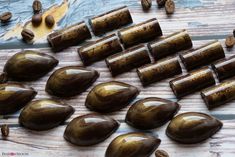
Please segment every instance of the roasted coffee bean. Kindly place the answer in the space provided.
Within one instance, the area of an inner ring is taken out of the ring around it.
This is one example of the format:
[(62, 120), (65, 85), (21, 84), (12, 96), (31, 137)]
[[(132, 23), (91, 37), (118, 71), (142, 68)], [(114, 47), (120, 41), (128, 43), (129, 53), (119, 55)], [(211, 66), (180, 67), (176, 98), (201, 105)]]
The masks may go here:
[(1, 126), (1, 132), (3, 137), (5, 137), (9, 136), (9, 132), (10, 132), (8, 125), (5, 124)]
[(179, 115), (172, 119), (172, 120), (168, 126), (166, 132), (167, 136), (171, 138), (171, 139), (180, 143), (191, 144), (193, 144), (201, 142), (209, 138), (221, 129), (223, 125), (222, 122), (217, 119), (216, 118), (206, 114), (197, 112), (188, 112)]
[(186, 30), (181, 30), (181, 31), (174, 33), (160, 40), (154, 41), (149, 43), (148, 46), (149, 49), (155, 60), (157, 60), (173, 54), (175, 54), (180, 51), (189, 49), (193, 46), (192, 41), (189, 35)]
[(67, 126), (64, 133), (64, 138), (68, 141), (76, 145), (81, 146), (88, 146), (96, 144), (101, 142), (108, 138), (111, 135), (117, 130), (119, 126), (119, 122), (113, 119), (103, 115), (95, 114), (89, 114), (81, 116), (80, 116), (72, 120)]
[(225, 44), (227, 48), (232, 48), (235, 44), (235, 37), (233, 36), (228, 36), (225, 41)]
[(5, 83), (8, 81), (8, 77), (7, 73), (3, 72), (0, 74), (0, 84)]
[(131, 70), (135, 68), (137, 68), (143, 65), (151, 62), (150, 58), (148, 54), (147, 48), (143, 45), (139, 45), (134, 47), (133, 47), (126, 50), (120, 53), (115, 54), (111, 56), (110, 56), (106, 59), (106, 63), (109, 69), (112, 74), (112, 76), (115, 76), (120, 74)]
[(103, 83), (97, 85), (91, 90), (87, 96), (85, 104), (87, 108), (88, 108), (93, 111), (100, 112), (111, 112), (119, 110), (122, 108), (126, 107), (132, 100), (136, 98), (136, 97), (139, 93), (139, 90), (135, 87), (131, 85), (125, 83), (113, 81), (109, 82)]
[(165, 3), (165, 10), (167, 14), (173, 14), (175, 10), (175, 4), (173, 0), (167, 0)]
[(89, 30), (85, 22), (80, 22), (82, 23), (75, 24), (71, 26), (65, 28), (61, 30), (56, 31), (50, 34), (47, 38), (49, 43), (52, 47), (54, 51), (60, 51), (70, 46), (73, 46), (78, 44), (86, 40), (87, 39), (91, 38), (91, 35)]
[(177, 58), (178, 57), (169, 57), (158, 61), (155, 63), (144, 65), (144, 66), (137, 69), (137, 73), (140, 79), (143, 86), (146, 86), (152, 83), (157, 82), (182, 73), (182, 70), (179, 62)]
[(32, 22), (33, 26), (39, 26), (41, 24), (42, 20), (42, 15), (40, 14), (35, 14), (32, 18)]
[(155, 97), (150, 97), (138, 101), (133, 104), (128, 111), (125, 119), (126, 123), (134, 127), (135, 128), (144, 130), (153, 129), (159, 127), (163, 125), (173, 118), (180, 108), (180, 104), (168, 100)]
[(10, 12), (4, 12), (6, 13), (2, 13), (0, 16), (0, 21), (3, 23), (7, 22), (11, 19), (12, 15), (12, 13)]
[(128, 27), (118, 31), (118, 35), (125, 48), (130, 47), (137, 44), (150, 41), (160, 36), (162, 36), (162, 31), (160, 26), (156, 18), (152, 18), (154, 19), (151, 19), (133, 26)]
[(40, 1), (38, 0), (34, 0), (32, 7), (34, 12), (35, 13), (39, 13), (42, 9), (42, 5)]
[(208, 108), (208, 109), (212, 109), (219, 106), (223, 105), (233, 100), (235, 100), (235, 79), (233, 79), (224, 82), (220, 84), (206, 89), (201, 92), (201, 95), (204, 101)]
[(94, 62), (104, 59), (109, 56), (111, 55), (122, 51), (121, 43), (119, 41), (118, 37), (114, 34), (107, 36), (92, 43), (84, 46), (78, 49), (78, 52), (81, 59), (84, 65), (89, 65)]
[(70, 117), (74, 112), (74, 108), (60, 101), (49, 99), (41, 99), (43, 100), (38, 100), (30, 102), (22, 111), (19, 117), (19, 121), (21, 125), (29, 129), (34, 130), (42, 131), (44, 130), (48, 130), (58, 126)]
[(32, 81), (40, 78), (45, 75), (54, 68), (58, 64), (58, 60), (51, 56), (40, 52), (29, 50), (25, 50), (27, 51), (24, 51), (17, 53), (10, 58), (7, 62), (4, 67), (4, 71), (7, 73), (8, 77), (14, 80), (19, 81)]
[(157, 3), (159, 7), (162, 7), (166, 4), (164, 3), (168, 0), (156, 0)]
[(94, 34), (96, 35), (100, 35), (113, 30), (129, 24), (133, 22), (132, 19), (131, 15), (127, 7), (125, 6), (118, 8), (110, 11), (108, 12), (94, 17), (89, 21)]
[(155, 156), (158, 157), (169, 157), (168, 153), (166, 151), (162, 150), (158, 150), (155, 152)]
[(45, 22), (48, 27), (52, 27), (55, 23), (54, 17), (51, 15), (47, 15), (45, 19)]
[(121, 135), (120, 135), (117, 137), (111, 142), (106, 150), (105, 157), (149, 157), (160, 144), (161, 142), (161, 140), (154, 136), (142, 133), (129, 133)]
[(23, 40), (28, 41), (29, 41), (33, 40), (34, 36), (34, 34), (31, 30), (27, 29), (23, 29), (21, 33)]
[(79, 94), (87, 90), (96, 80), (99, 76), (99, 74), (96, 70), (88, 69), (78, 66), (68, 66), (59, 69), (53, 72), (51, 76), (49, 78), (46, 85), (46, 92), (52, 95), (60, 97), (71, 97)]
[(233, 56), (232, 56), (228, 58), (222, 59), (218, 61), (213, 64), (212, 63), (212, 67), (216, 74), (218, 79), (221, 81), (228, 78), (235, 76), (235, 55)]
[(206, 67), (199, 69), (185, 75), (183, 75), (170, 81), (170, 86), (173, 92), (177, 98), (182, 98), (182, 97), (193, 93), (202, 89), (206, 88), (215, 84), (215, 82), (212, 71), (210, 68)]
[(205, 65), (207, 65), (217, 60), (225, 57), (225, 54), (222, 45), (217, 41), (213, 41), (198, 48), (191, 51), (185, 52), (179, 55), (186, 69), (189, 71)]
[(22, 85), (17, 83), (6, 83), (4, 84), (0, 84), (0, 115), (12, 114), (19, 110), (23, 107), (35, 97), (37, 93), (34, 89), (27, 86)]
[(152, 4), (152, 0), (141, 0), (141, 4), (143, 9), (145, 10), (149, 10), (151, 8)]

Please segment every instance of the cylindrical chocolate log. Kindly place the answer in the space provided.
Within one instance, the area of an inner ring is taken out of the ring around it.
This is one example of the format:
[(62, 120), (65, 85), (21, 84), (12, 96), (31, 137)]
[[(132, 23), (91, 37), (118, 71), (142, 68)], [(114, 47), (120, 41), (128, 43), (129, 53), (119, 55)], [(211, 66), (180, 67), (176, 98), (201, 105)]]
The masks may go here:
[(177, 57), (168, 57), (168, 58), (161, 60), (155, 63), (146, 65), (137, 69), (137, 72), (140, 79), (144, 87), (145, 86), (155, 82), (160, 81), (162, 80), (182, 73), (182, 70), (178, 60)]
[(233, 79), (224, 82), (220, 84), (206, 89), (201, 92), (201, 95), (204, 101), (208, 108), (208, 109), (212, 109), (219, 106), (224, 105), (226, 103), (231, 101), (235, 99), (235, 79)]
[(213, 41), (213, 42), (207, 44), (194, 50), (190, 51), (180, 54), (180, 57), (185, 67), (188, 71), (191, 70), (195, 69), (201, 66), (207, 65), (217, 60), (225, 57), (224, 51), (221, 44), (217, 41)]
[(89, 22), (95, 35), (100, 35), (112, 30), (117, 29), (121, 27), (131, 23), (133, 22), (132, 19), (131, 15), (127, 7), (125, 6), (123, 6), (123, 7), (115, 9), (103, 14), (96, 16), (89, 20)]
[(52, 47), (54, 51), (59, 51), (70, 46), (72, 46), (76, 45), (81, 42), (82, 42), (87, 39), (91, 38), (91, 35), (89, 30), (85, 22), (82, 22), (74, 25), (72, 25), (61, 30), (59, 30), (50, 34), (49, 34), (47, 38), (49, 43)]
[(231, 56), (231, 57), (217, 61), (216, 63), (212, 64), (212, 67), (216, 74), (219, 80), (221, 81), (228, 78), (235, 76), (235, 56)]
[(215, 82), (212, 71), (210, 68), (206, 67), (204, 67), (200, 69), (192, 72), (188, 74), (184, 75), (170, 81), (170, 86), (172, 90), (177, 98), (182, 98), (182, 97), (200, 90), (204, 88), (206, 88), (215, 84)]
[(108, 57), (106, 60), (106, 63), (109, 69), (113, 76), (115, 76), (124, 72), (126, 72), (132, 69), (137, 68), (143, 65), (151, 62), (150, 58), (148, 54), (147, 48), (143, 45), (139, 45), (132, 48), (126, 50), (120, 53), (118, 53)]
[(111, 55), (122, 51), (122, 48), (118, 38), (115, 34), (111, 34), (113, 35), (108, 36), (96, 41), (95, 42), (82, 47), (78, 49), (78, 52), (82, 61), (84, 65), (88, 65), (94, 62), (104, 59), (109, 56)]
[(176, 53), (180, 51), (188, 49), (192, 47), (192, 42), (190, 37), (186, 30), (182, 30), (182, 31), (177, 32), (170, 35), (166, 37), (161, 40), (150, 42), (148, 45), (148, 47), (155, 60), (161, 59), (162, 58)]
[(123, 29), (119, 31), (118, 32), (119, 37), (125, 48), (141, 43), (150, 41), (157, 37), (162, 36), (162, 31), (160, 26), (156, 18), (154, 18), (149, 20), (133, 26), (126, 28)]

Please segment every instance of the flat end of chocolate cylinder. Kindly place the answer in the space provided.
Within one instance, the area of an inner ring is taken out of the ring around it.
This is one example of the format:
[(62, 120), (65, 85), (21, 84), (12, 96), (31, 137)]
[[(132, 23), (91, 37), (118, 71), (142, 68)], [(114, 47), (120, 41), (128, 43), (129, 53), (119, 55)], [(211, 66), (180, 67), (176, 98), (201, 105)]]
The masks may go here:
[(179, 96), (176, 90), (174, 89), (176, 88), (173, 83), (173, 81), (172, 79), (169, 83), (170, 87), (172, 90), (177, 99), (179, 99), (183, 96)]
[(142, 67), (138, 68), (137, 67), (136, 71), (141, 83), (143, 87), (145, 87), (150, 84), (148, 83), (146, 83), (146, 82), (141, 74), (140, 69)]
[(110, 72), (113, 77), (117, 76), (118, 74), (119, 73), (114, 73), (112, 69), (108, 60), (108, 58), (106, 58), (105, 61), (106, 64), (108, 69), (109, 69)]
[(209, 111), (210, 109), (211, 111), (212, 107), (209, 103), (204, 93), (202, 92), (204, 91), (200, 92), (201, 97), (203, 100)]

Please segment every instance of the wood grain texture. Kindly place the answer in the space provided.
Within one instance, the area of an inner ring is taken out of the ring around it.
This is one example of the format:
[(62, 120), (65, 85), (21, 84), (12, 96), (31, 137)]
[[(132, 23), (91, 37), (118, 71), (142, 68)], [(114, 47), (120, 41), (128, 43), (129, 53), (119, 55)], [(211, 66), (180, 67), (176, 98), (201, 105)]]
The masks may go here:
[[(100, 157), (104, 156), (104, 152), (110, 141), (118, 135), (134, 130), (124, 123), (125, 114), (129, 107), (123, 109), (108, 115), (120, 121), (121, 125), (117, 132), (105, 141), (97, 145), (89, 147), (78, 147), (68, 143), (63, 138), (63, 133), (67, 123), (72, 119), (80, 115), (91, 112), (84, 106), (85, 99), (88, 92), (93, 86), (99, 83), (113, 80), (122, 81), (141, 88), (141, 92), (135, 101), (147, 97), (154, 96), (177, 101), (170, 88), (168, 83), (172, 78), (153, 84), (149, 87), (143, 88), (135, 71), (135, 70), (112, 78), (110, 73), (103, 60), (88, 67), (100, 71), (100, 78), (96, 81), (94, 85), (85, 92), (71, 99), (61, 99), (74, 107), (76, 111), (70, 119), (62, 125), (52, 130), (40, 132), (32, 131), (23, 128), (18, 125), (18, 120), (19, 112), (15, 114), (0, 117), (0, 125), (5, 123), (10, 125), (10, 133), (9, 138), (5, 139), (0, 138), (0, 155), (5, 156), (1, 153), (27, 153), (23, 156), (38, 157), (50, 157), (54, 156), (61, 157), (67, 156), (72, 157)], [(155, 0), (153, 2), (153, 6), (149, 12), (143, 12), (141, 8), (140, 1), (136, 0), (98, 0), (102, 2), (102, 12), (123, 4), (128, 5), (130, 9), (135, 23), (137, 23), (155, 17), (158, 19), (163, 30), (164, 35), (168, 35), (176, 31), (183, 29), (187, 29), (192, 37), (194, 46), (197, 47), (217, 38), (222, 43), (226, 52), (226, 56), (230, 56), (235, 54), (235, 49), (226, 49), (224, 45), (224, 37), (232, 32), (235, 26), (235, 10), (235, 0), (176, 0), (176, 12), (171, 17), (167, 17), (164, 9), (159, 9), (156, 5)], [(182, 105), (180, 112), (197, 111), (211, 114), (222, 120), (224, 124), (224, 128), (207, 141), (194, 145), (186, 145), (178, 144), (169, 139), (165, 134), (165, 129), (167, 125), (154, 130), (151, 132), (158, 134), (162, 141), (160, 148), (166, 150), (173, 157), (235, 157), (235, 136), (234, 132), (235, 126), (235, 101), (210, 111), (206, 107), (201, 98), (199, 92), (185, 97), (178, 102)], [(0, 43), (0, 70), (2, 70), (5, 63), (12, 55), (24, 49), (36, 49), (56, 57), (60, 62), (56, 69), (69, 65), (83, 65), (77, 53), (78, 46), (69, 48), (60, 53), (52, 53), (50, 49), (44, 44), (37, 44), (33, 46), (29, 45), (9, 45)], [(25, 82), (25, 84), (32, 86), (38, 91), (37, 99), (50, 97), (44, 90), (46, 82), (50, 74), (35, 82)], [(82, 18), (86, 19), (93, 15), (94, 11), (81, 9)], [(91, 5), (93, 0), (89, 0), (90, 3), (85, 3), (85, 5)], [(182, 72), (186, 73), (185, 68)], [(30, 48), (32, 47), (41, 47), (39, 48)], [(98, 37), (94, 37), (93, 40)]]

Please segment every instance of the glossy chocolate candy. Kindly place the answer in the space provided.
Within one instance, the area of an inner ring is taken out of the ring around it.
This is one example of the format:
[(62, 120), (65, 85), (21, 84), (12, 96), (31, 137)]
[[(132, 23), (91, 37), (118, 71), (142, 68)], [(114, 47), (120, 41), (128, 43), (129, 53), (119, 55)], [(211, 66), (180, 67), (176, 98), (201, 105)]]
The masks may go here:
[(60, 51), (63, 49), (67, 48), (67, 47), (76, 45), (86, 40), (87, 39), (91, 38), (91, 35), (89, 30), (85, 22), (81, 22), (76, 24), (75, 24), (57, 31), (50, 34), (49, 34), (47, 38), (50, 45), (54, 51)]
[(155, 63), (145, 65), (137, 69), (137, 73), (144, 87), (150, 84), (155, 82), (160, 81), (167, 78), (172, 77), (174, 76), (182, 73), (182, 70), (179, 62), (177, 58), (178, 57), (168, 57), (168, 58), (160, 60)]
[(229, 102), (235, 99), (235, 79), (231, 79), (231, 80), (226, 81), (220, 84), (206, 89), (201, 92), (201, 95), (204, 101), (208, 108), (208, 109), (212, 109), (219, 106), (224, 105), (224, 104)]
[(4, 84), (0, 84), (0, 115), (12, 114), (13, 113), (19, 110), (23, 107), (36, 96), (37, 93), (33, 88), (16, 83), (6, 83)]
[(180, 57), (186, 69), (189, 71), (205, 65), (207, 65), (217, 60), (225, 57), (224, 51), (222, 45), (217, 41), (213, 41), (194, 50), (182, 53), (181, 55), (180, 53)]
[(3, 73), (0, 73), (0, 85), (2, 83), (6, 83), (8, 81), (8, 77), (6, 73), (5, 72), (1, 72)]
[(119, 41), (118, 37), (114, 34), (107, 36), (90, 44), (89, 44), (78, 49), (78, 52), (81, 59), (84, 65), (89, 65), (94, 62), (104, 59), (109, 56), (111, 55), (122, 51), (121, 43)]
[(218, 79), (221, 81), (228, 78), (235, 76), (235, 56), (231, 56), (231, 57), (220, 60), (213, 64), (212, 63), (212, 67), (216, 74)]
[(46, 90), (49, 94), (60, 97), (69, 97), (77, 95), (83, 92), (90, 86), (94, 83), (99, 76), (99, 74), (96, 70), (88, 69), (78, 66), (69, 66), (58, 69), (54, 72), (53, 73), (49, 78), (46, 85)]
[(118, 53), (108, 57), (106, 60), (106, 63), (109, 69), (113, 76), (129, 71), (135, 68), (137, 68), (143, 65), (151, 62), (150, 58), (148, 54), (147, 48), (143, 45), (139, 45), (134, 47), (133, 47), (126, 50), (120, 53)]
[(160, 36), (162, 36), (162, 31), (160, 26), (156, 18), (154, 18), (149, 20), (148, 20), (139, 24), (126, 28), (123, 29), (119, 31), (118, 32), (119, 37), (125, 48), (135, 45), (139, 44), (140, 43), (147, 42), (156, 38)]
[(174, 116), (178, 111), (180, 109), (180, 105), (177, 103), (168, 100), (155, 97), (150, 97), (138, 101), (133, 104), (128, 111), (125, 119), (126, 123), (138, 129), (146, 130), (149, 129), (153, 129), (159, 127), (163, 125), (174, 117)]
[(58, 64), (58, 60), (51, 56), (47, 54), (35, 51), (30, 50), (26, 50), (15, 54), (7, 61), (4, 67), (4, 71), (7, 73), (8, 77), (14, 80), (21, 81), (32, 81), (40, 78), (41, 77), (45, 75), (54, 68)]
[(160, 40), (154, 41), (149, 43), (148, 45), (149, 49), (155, 60), (157, 60), (165, 57), (176, 53), (183, 50), (190, 49), (192, 46), (192, 42), (190, 37), (186, 30), (182, 30), (182, 31), (177, 32), (170, 35)]
[(132, 19), (131, 15), (127, 7), (125, 6), (118, 8), (110, 11), (108, 12), (94, 17), (89, 21), (93, 31), (95, 35), (100, 35), (113, 30), (132, 23), (133, 22)]
[(87, 96), (85, 104), (88, 109), (98, 112), (111, 112), (116, 111), (128, 105), (139, 93), (138, 89), (135, 87), (131, 85), (124, 83), (115, 81), (111, 81), (111, 82), (102, 83), (97, 85), (91, 90)]
[(181, 76), (170, 81), (170, 86), (172, 90), (177, 98), (181, 98), (182, 97), (190, 94), (200, 90), (207, 87), (211, 86), (215, 84), (215, 82), (212, 71), (210, 68), (206, 67), (199, 69), (192, 72), (188, 74), (184, 75)]
[(58, 126), (70, 117), (74, 112), (74, 108), (62, 102), (57, 100), (47, 99), (41, 99), (43, 100), (38, 100), (30, 102), (22, 111), (19, 117), (19, 121), (21, 125), (29, 129), (34, 130), (42, 131), (44, 130), (48, 130)]
[(160, 144), (161, 142), (161, 140), (156, 137), (155, 136), (136, 132), (138, 133), (129, 133), (121, 135), (120, 135), (113, 140), (109, 145), (106, 151), (105, 156), (106, 157), (149, 157)]
[(88, 146), (96, 144), (101, 142), (108, 138), (108, 137), (116, 131), (119, 126), (119, 122), (113, 119), (103, 115), (95, 114), (89, 114), (81, 116), (80, 116), (72, 120), (68, 125), (64, 133), (64, 138), (68, 141), (76, 145), (81, 146)]
[(223, 125), (222, 122), (217, 119), (216, 118), (206, 114), (197, 112), (188, 112), (179, 115), (172, 119), (172, 120), (168, 126), (166, 132), (167, 136), (176, 141), (180, 143), (191, 144), (198, 143), (205, 140), (209, 138), (222, 128)]

